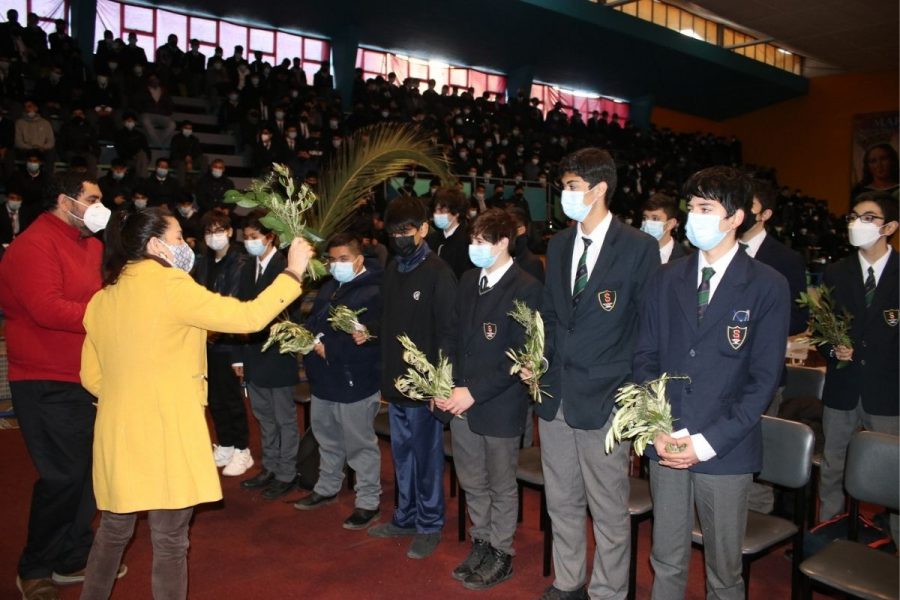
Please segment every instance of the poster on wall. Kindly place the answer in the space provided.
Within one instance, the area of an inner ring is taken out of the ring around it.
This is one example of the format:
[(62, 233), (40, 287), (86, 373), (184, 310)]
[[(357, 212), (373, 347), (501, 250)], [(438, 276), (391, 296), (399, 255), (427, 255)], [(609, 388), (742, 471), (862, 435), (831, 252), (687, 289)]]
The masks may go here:
[(900, 184), (900, 161), (898, 161), (898, 125), (900, 125), (900, 113), (896, 112), (867, 113), (854, 116), (852, 150), (852, 185), (850, 197), (854, 198), (863, 191), (886, 191), (898, 199), (898, 184)]

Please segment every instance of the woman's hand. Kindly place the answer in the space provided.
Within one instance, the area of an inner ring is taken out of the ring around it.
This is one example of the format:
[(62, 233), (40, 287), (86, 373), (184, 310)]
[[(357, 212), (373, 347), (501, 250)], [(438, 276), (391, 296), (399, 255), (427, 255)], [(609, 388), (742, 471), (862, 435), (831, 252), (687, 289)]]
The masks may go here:
[(303, 274), (305, 273), (310, 260), (314, 256), (315, 252), (313, 248), (308, 241), (301, 237), (296, 237), (292, 242), (289, 248), (287, 258), (288, 262), (287, 269), (298, 275), (302, 278)]

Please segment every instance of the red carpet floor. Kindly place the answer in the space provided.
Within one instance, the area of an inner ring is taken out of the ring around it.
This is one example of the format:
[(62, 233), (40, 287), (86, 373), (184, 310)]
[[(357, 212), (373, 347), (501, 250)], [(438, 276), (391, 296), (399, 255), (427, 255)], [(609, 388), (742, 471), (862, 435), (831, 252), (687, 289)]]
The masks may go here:
[[(449, 576), (451, 571), (467, 554), (468, 544), (456, 541), (457, 500), (447, 496), (447, 521), (442, 542), (433, 556), (421, 561), (406, 558), (407, 540), (381, 540), (368, 537), (365, 532), (344, 530), (340, 524), (353, 509), (353, 495), (344, 488), (337, 503), (311, 512), (299, 512), (286, 502), (266, 502), (256, 494), (241, 490), (236, 478), (223, 478), (224, 502), (198, 509), (191, 530), (189, 598), (201, 600), (218, 600), (267, 598), (338, 599), (438, 598), (535, 599), (553, 580), (541, 576), (542, 535), (538, 528), (538, 493), (525, 489), (525, 516), (517, 531), (513, 578), (489, 591), (475, 592), (466, 590)], [(0, 509), (5, 521), (0, 549), (0, 598), (19, 598), (15, 585), (16, 563), (25, 539), (31, 486), (36, 476), (18, 430), (0, 430), (3, 492), (0, 496)], [(146, 520), (140, 520), (135, 537), (124, 557), (129, 573), (116, 584), (113, 599), (150, 599), (151, 548)], [(790, 563), (777, 551), (753, 564), (750, 598), (790, 598)], [(647, 598), (652, 575), (648, 560), (650, 521), (641, 525), (637, 598)], [(389, 446), (382, 441), (382, 520), (389, 520), (393, 499)], [(694, 550), (688, 599), (704, 598), (702, 554)], [(60, 596), (66, 600), (78, 598), (80, 586), (64, 587)], [(252, 439), (253, 456), (258, 456), (258, 439)]]

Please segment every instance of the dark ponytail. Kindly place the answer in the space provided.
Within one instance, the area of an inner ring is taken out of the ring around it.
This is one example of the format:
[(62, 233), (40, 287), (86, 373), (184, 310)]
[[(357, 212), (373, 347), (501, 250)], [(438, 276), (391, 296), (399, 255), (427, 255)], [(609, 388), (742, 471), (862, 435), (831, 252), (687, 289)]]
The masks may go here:
[(150, 208), (132, 213), (125, 211), (114, 212), (105, 230), (105, 242), (103, 266), (103, 285), (107, 286), (116, 283), (122, 271), (128, 262), (139, 260), (147, 257), (146, 247), (151, 238), (163, 236), (170, 225), (168, 218), (172, 217), (165, 208)]

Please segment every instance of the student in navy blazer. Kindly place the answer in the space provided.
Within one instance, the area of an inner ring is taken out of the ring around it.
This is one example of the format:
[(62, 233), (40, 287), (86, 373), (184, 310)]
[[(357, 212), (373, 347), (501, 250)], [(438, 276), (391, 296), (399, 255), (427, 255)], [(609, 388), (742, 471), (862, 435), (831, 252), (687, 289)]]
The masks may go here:
[[(628, 462), (629, 445), (622, 445), (609, 455), (604, 454), (604, 438), (610, 424), (616, 389), (631, 380), (631, 357), (637, 337), (638, 306), (646, 281), (659, 267), (658, 245), (653, 238), (620, 221), (608, 211), (607, 200), (615, 193), (616, 171), (614, 160), (606, 151), (588, 147), (571, 154), (560, 163), (563, 211), (579, 224), (556, 235), (549, 243), (544, 297), (542, 304), (546, 338), (545, 356), (550, 366), (542, 381), (549, 395), (533, 407), (538, 416), (542, 459), (548, 510), (552, 522), (555, 581), (543, 598), (625, 597), (627, 593), (630, 538)], [(590, 510), (596, 542), (589, 587), (587, 591), (585, 511)]]
[[(333, 502), (342, 485), (345, 462), (356, 474), (356, 493), (355, 510), (342, 524), (345, 529), (364, 529), (378, 518), (381, 489), (380, 478), (380, 451), (373, 423), (380, 406), (381, 357), (379, 336), (379, 325), (382, 308), (381, 289), (382, 270), (375, 260), (365, 261), (360, 240), (351, 233), (338, 233), (329, 238), (325, 245), (332, 277), (322, 285), (304, 326), (319, 339), (313, 351), (303, 357), (303, 361), (309, 381), (311, 397), (311, 428), (320, 449), (319, 477), (311, 493), (294, 504), (298, 510), (312, 510)], [(342, 305), (354, 311), (364, 310), (356, 319), (363, 328), (350, 334), (335, 330), (329, 321), (331, 309)]]
[[(900, 355), (898, 284), (898, 254), (888, 242), (898, 229), (898, 201), (887, 193), (867, 192), (855, 197), (848, 219), (849, 242), (859, 250), (828, 267), (824, 275), (824, 284), (832, 288), (835, 306), (838, 311), (847, 310), (853, 317), (850, 329), (852, 348), (824, 346), (819, 349), (828, 359), (823, 399), (823, 426), (825, 438), (820, 490), (820, 519), (827, 520), (844, 510), (843, 476), (846, 451), (853, 433), (859, 428), (897, 435), (900, 427)], [(897, 537), (896, 515), (891, 515), (892, 534)], [(850, 361), (843, 368), (837, 368), (840, 360)]]
[[(645, 382), (666, 374), (690, 378), (669, 382), (667, 390), (677, 431), (673, 435), (659, 434), (654, 447), (648, 448), (655, 513), (651, 559), (655, 574), (652, 598), (660, 600), (684, 598), (691, 548), (695, 503), (704, 537), (708, 598), (743, 598), (741, 548), (745, 527), (749, 486), (762, 463), (761, 420), (781, 377), (789, 317), (789, 288), (783, 277), (771, 268), (749, 258), (738, 246), (737, 237), (748, 224), (751, 202), (748, 180), (737, 170), (727, 167), (714, 167), (696, 173), (685, 185), (685, 195), (690, 197), (686, 235), (701, 252), (676, 260), (659, 270), (648, 287), (641, 310), (640, 333), (634, 360), (634, 381)], [(681, 452), (666, 450), (666, 444), (684, 445)]]
[(501, 209), (493, 208), (481, 214), (472, 225), (468, 254), (477, 268), (468, 270), (463, 276), (457, 289), (451, 359), (454, 369), (454, 389), (449, 399), (434, 399), (437, 407), (453, 415), (465, 414), (465, 418), (450, 418), (454, 462), (461, 487), (466, 493), (473, 545), (467, 558), (453, 570), (452, 576), (469, 589), (487, 589), (512, 576), (513, 539), (517, 523), (518, 503), (516, 472), (520, 437), (524, 431), (529, 398), (526, 386), (510, 370), (511, 362), (505, 352), (522, 348), (525, 340), (525, 329), (509, 316), (517, 299), (533, 310), (539, 307), (542, 285), (519, 267), (510, 254), (518, 227), (511, 215)]
[(674, 238), (674, 233), (678, 226), (679, 222), (678, 218), (679, 210), (673, 197), (660, 193), (655, 193), (645, 203), (643, 207), (643, 220), (641, 226), (641, 230), (658, 240), (660, 258), (660, 262), (664, 264), (688, 254), (688, 249), (681, 243)]

